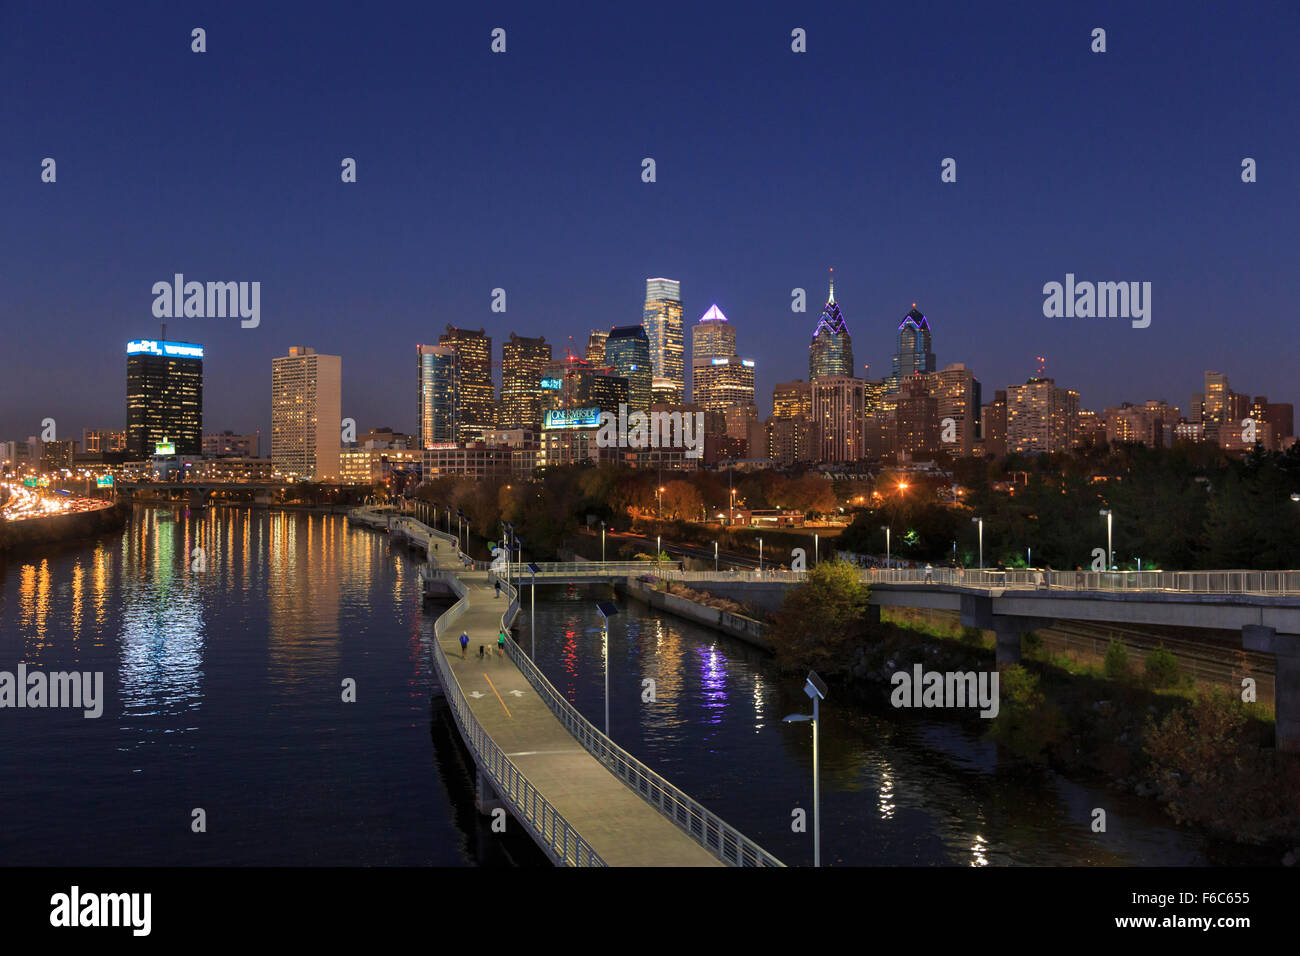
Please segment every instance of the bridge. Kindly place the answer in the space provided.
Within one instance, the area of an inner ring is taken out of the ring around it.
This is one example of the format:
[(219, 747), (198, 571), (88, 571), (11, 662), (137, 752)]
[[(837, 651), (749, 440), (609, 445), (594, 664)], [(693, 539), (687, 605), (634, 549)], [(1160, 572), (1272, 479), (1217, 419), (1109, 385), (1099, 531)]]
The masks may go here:
[(294, 486), (294, 482), (280, 481), (228, 481), (199, 479), (183, 481), (121, 481), (116, 483), (114, 490), (119, 498), (133, 499), (138, 492), (152, 492), (163, 493), (171, 500), (186, 500), (191, 507), (201, 507), (211, 495), (217, 492), (251, 494), (256, 504), (271, 504), (274, 494)]
[[(480, 812), (507, 811), (556, 865), (575, 866), (781, 866), (780, 861), (621, 748), (592, 725), (555, 689), (508, 633), (519, 608), (519, 595), (507, 579), (462, 553), (457, 539), (409, 516), (359, 508), (348, 515), (351, 522), (392, 532), (424, 552), (427, 564), (421, 576), (446, 587), (456, 603), (436, 620), (433, 661), (460, 734), (477, 765), (477, 802)], [(457, 636), (468, 633), (473, 654), (462, 659)], [(496, 655), (497, 634), (506, 631), (506, 657)], [(490, 654), (480, 661), (477, 646), (486, 645)]]
[[(1031, 570), (1011, 571), (970, 571), (938, 569), (881, 569), (861, 571), (860, 579), (871, 587), (870, 605), (877, 616), (881, 607), (923, 608), (959, 613), (962, 624), (996, 633), (996, 661), (1001, 665), (1020, 661), (1022, 634), (1068, 620), (1133, 625), (1149, 624), (1240, 632), (1243, 649), (1275, 656), (1276, 745), (1280, 751), (1300, 752), (1300, 571), (1095, 572)], [(686, 571), (666, 569), (658, 576), (700, 586), (727, 597), (772, 605), (790, 587), (805, 579), (806, 571)]]

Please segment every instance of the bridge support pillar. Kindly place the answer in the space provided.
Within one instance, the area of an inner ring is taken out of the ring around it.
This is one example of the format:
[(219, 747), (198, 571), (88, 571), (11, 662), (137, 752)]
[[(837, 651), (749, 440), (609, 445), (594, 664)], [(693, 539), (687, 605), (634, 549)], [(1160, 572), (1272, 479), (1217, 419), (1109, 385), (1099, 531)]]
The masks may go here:
[(504, 805), (497, 794), (488, 775), (480, 768), (476, 768), (476, 779), (475, 802), (476, 808), (482, 815), (489, 816), (497, 809), (504, 808)]
[(1054, 622), (1050, 619), (1014, 616), (990, 615), (992, 626), (996, 636), (995, 662), (998, 666), (1016, 664), (1021, 661), (1021, 638), (1024, 633), (1050, 626)]
[(1300, 753), (1300, 635), (1278, 633), (1274, 628), (1260, 625), (1247, 625), (1242, 627), (1242, 643), (1244, 649), (1274, 654), (1275, 658), (1275, 679), (1276, 747), (1279, 752)]

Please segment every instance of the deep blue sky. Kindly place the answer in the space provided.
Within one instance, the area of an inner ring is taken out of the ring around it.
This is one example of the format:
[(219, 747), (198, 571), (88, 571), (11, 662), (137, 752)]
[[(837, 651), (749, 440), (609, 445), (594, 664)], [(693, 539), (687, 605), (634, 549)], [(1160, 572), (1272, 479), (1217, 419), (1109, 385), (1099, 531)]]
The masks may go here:
[[(741, 352), (757, 360), (760, 409), (768, 409), (773, 382), (807, 375), (807, 346), (832, 264), (857, 363), (887, 375), (897, 323), (915, 300), (931, 320), (939, 364), (964, 360), (991, 392), (1033, 374), (1036, 355), (1090, 407), (1163, 397), (1184, 407), (1207, 367), (1228, 373), (1234, 390), (1300, 402), (1295, 380), (1300, 130), (1295, 99), (1300, 6), (1295, 3), (854, 3), (409, 5), (134, 2), (129, 4), (4, 2), (0, 19), (0, 439), (23, 438), (53, 416), (63, 437), (124, 424), (125, 341), (158, 335), (150, 286), (181, 271), (190, 279), (262, 281), (262, 325), (247, 331), (234, 319), (171, 319), (168, 337), (206, 346), (205, 430), (269, 428), (270, 361), (296, 343), (343, 356), (344, 414), (369, 427), (415, 428), (414, 344), (433, 341), (447, 323), (490, 330), (496, 355), (511, 330), (584, 345), (588, 329), (640, 321), (645, 277), (679, 277), (689, 326), (715, 301), (738, 327)], [(1153, 324), (1142, 331), (1119, 319), (1044, 319), (1041, 287), (1071, 271), (1081, 279), (1153, 282)], [(339, 182), (342, 157), (358, 159), (359, 183)], [(791, 314), (790, 289), (808, 289), (809, 312)], [(1090, 30), (1106, 27), (1109, 53), (1090, 53)], [(190, 53), (191, 27), (207, 29), (208, 53)], [(1258, 160), (1259, 183), (1240, 182), (1242, 157)], [(940, 183), (940, 161), (958, 159), (958, 183)], [(809, 53), (791, 53), (790, 30), (807, 29)], [(39, 182), (43, 157), (58, 160), (58, 183)], [(509, 52), (492, 55), (489, 32), (505, 27)], [(639, 181), (643, 156), (657, 159), (658, 183)], [(507, 313), (490, 312), (491, 289), (507, 289)]]

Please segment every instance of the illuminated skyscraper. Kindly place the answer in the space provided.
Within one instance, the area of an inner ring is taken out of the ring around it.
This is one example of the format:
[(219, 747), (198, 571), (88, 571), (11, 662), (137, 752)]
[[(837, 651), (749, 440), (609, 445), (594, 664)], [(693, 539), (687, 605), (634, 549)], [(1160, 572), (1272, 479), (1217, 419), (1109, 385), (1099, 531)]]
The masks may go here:
[(616, 375), (627, 379), (629, 384), (629, 411), (649, 412), (651, 403), (651, 384), (650, 345), (645, 327), (639, 325), (613, 327), (606, 342), (606, 364), (613, 369)]
[[(954, 457), (964, 457), (974, 454), (976, 442), (979, 436), (982, 407), (981, 384), (963, 363), (952, 363), (941, 370), (924, 375), (926, 389), (936, 401), (936, 414), (940, 429), (940, 449)], [(944, 419), (952, 419), (951, 429), (943, 425)]]
[(664, 380), (661, 388), (676, 391), (671, 400), (676, 403), (683, 401), (685, 389), (684, 328), (680, 281), (663, 278), (646, 279), (646, 293), (642, 324), (649, 344), (652, 377)]
[(1006, 450), (1011, 453), (1027, 454), (1067, 452), (1077, 445), (1078, 431), (1079, 392), (1058, 387), (1052, 378), (1032, 378), (1023, 386), (1010, 386), (1007, 390), (1006, 417)]
[(542, 337), (532, 338), (519, 336), (512, 332), (508, 341), (503, 344), (502, 383), (498, 427), (504, 429), (540, 427), (541, 419), (541, 386), (542, 370), (552, 359), (552, 346)]
[(154, 455), (156, 444), (164, 441), (174, 444), (176, 454), (199, 456), (202, 451), (203, 348), (197, 344), (151, 340), (137, 340), (127, 344), (127, 452), (141, 459)]
[(847, 376), (823, 376), (812, 383), (813, 413), (819, 433), (821, 445), (820, 462), (853, 462), (864, 458), (864, 434), (865, 396), (863, 380)]
[(732, 355), (726, 357), (704, 358), (693, 358), (694, 402), (706, 411), (720, 411), (739, 406), (753, 406), (755, 397), (754, 372), (755, 362)]
[(425, 449), (433, 445), (456, 441), (457, 351), (447, 346), (418, 345), (419, 449)]
[(482, 329), (475, 331), (456, 328), (448, 324), (446, 333), (439, 336), (439, 345), (453, 348), (457, 351), (456, 441), (466, 441), (478, 439), (495, 426), (496, 410), (494, 386), (491, 368), (492, 340)]
[(599, 366), (605, 365), (605, 344), (609, 335), (609, 330), (591, 330), (584, 359), (589, 363)]
[(890, 393), (898, 391), (901, 380), (907, 376), (918, 372), (923, 374), (936, 371), (936, 359), (932, 351), (931, 330), (926, 318), (913, 304), (913, 308), (904, 318), (898, 327), (897, 350), (892, 360), (892, 373), (886, 380), (886, 390)]
[(341, 357), (317, 354), (313, 348), (290, 347), (288, 356), (274, 358), (272, 364), (271, 455), (273, 466), (285, 476), (316, 481), (333, 481), (339, 478), (341, 441)]
[(810, 383), (820, 378), (833, 376), (853, 377), (853, 363), (852, 342), (839, 307), (834, 298), (833, 268), (831, 269), (828, 300), (821, 314), (810, 343), (809, 367)]

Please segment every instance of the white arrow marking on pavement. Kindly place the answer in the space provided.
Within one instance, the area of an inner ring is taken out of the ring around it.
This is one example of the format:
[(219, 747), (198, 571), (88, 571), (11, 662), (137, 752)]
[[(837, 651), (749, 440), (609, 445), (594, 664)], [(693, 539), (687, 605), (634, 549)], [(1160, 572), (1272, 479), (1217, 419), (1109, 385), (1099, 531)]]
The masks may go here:
[(477, 699), (485, 696), (482, 692), (475, 691), (469, 692), (469, 696)]
[(510, 696), (511, 695), (518, 697), (524, 696), (522, 691), (516, 690), (512, 690), (507, 692)]

